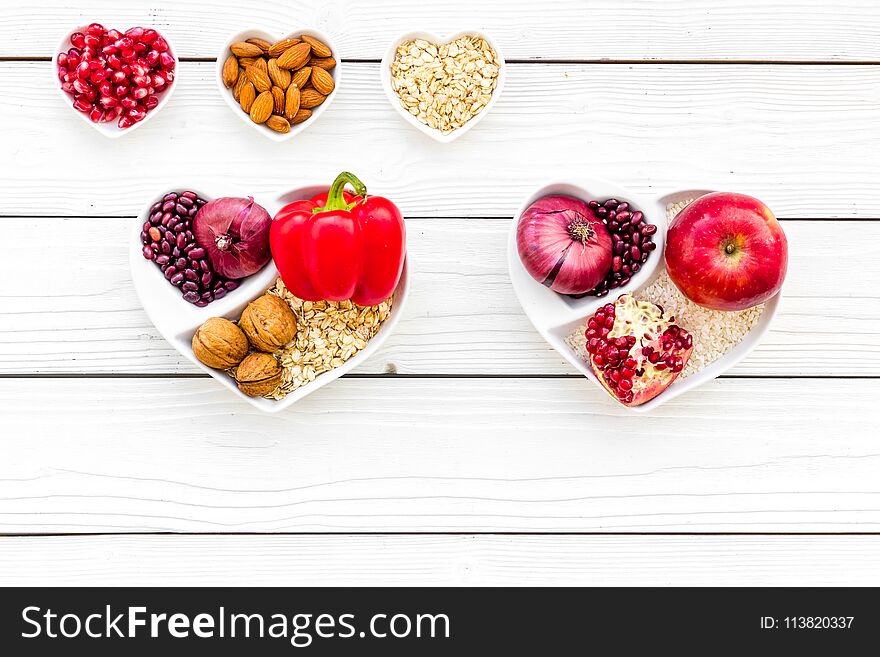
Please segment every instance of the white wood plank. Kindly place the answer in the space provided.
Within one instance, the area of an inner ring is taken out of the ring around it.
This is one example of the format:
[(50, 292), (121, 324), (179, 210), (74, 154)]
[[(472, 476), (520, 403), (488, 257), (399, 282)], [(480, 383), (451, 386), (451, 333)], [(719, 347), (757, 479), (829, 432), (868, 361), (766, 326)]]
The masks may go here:
[(382, 536), (360, 535), (312, 536), (86, 536), (0, 538), (0, 586), (550, 586), (867, 586), (880, 584), (880, 536)]
[(0, 461), (0, 533), (80, 532), (475, 531), (770, 531), (880, 531), (876, 400), (880, 391), (879, 380), (717, 380), (647, 416), (629, 414), (584, 381), (569, 379), (343, 379), (321, 390), (281, 415), (263, 415), (206, 379), (25, 379), (0, 379), (3, 457)]
[(0, 29), (0, 56), (48, 55), (64, 33), (78, 23), (99, 19), (109, 26), (153, 25), (174, 40), (183, 56), (213, 57), (229, 36), (248, 26), (263, 26), (284, 33), (299, 26), (316, 27), (332, 35), (345, 58), (380, 58), (396, 36), (418, 28), (444, 35), (472, 26), (492, 32), (509, 58), (606, 59), (816, 60), (851, 61), (880, 59), (880, 9), (874, 0), (843, 0), (830, 4), (824, 0), (771, 0), (766, 2), (710, 0), (679, 0), (656, 2), (649, 0), (615, 0), (528, 2), (521, 0), (447, 0), (441, 5), (395, 1), (336, 0), (332, 2), (265, 0), (259, 3), (244, 3), (231, 0), (191, 0), (145, 5), (133, 0), (94, 0), (85, 8), (73, 5), (67, 0), (45, 0), (37, 4), (5, 7)]
[[(6, 218), (0, 221), (19, 248), (7, 251), (8, 271), (28, 272), (14, 287), (0, 289), (0, 373), (194, 373), (199, 371), (162, 340), (141, 309), (129, 278), (126, 250), (132, 219)], [(363, 373), (454, 374), (576, 374), (541, 338), (522, 312), (508, 280), (505, 248), (509, 221), (498, 219), (478, 220), (418, 219), (409, 221), (409, 244), (416, 283), (402, 322), (381, 351), (358, 371)], [(880, 322), (880, 302), (873, 286), (880, 277), (880, 222), (785, 221), (792, 257), (783, 306), (771, 333), (757, 351), (732, 371), (738, 375), (876, 375), (880, 370), (880, 337), (874, 327)], [(864, 245), (860, 275), (850, 277), (845, 295), (841, 295), (840, 261), (845, 255), (829, 244), (829, 236), (857, 234)], [(37, 272), (31, 270), (34, 256), (43, 264)]]
[(218, 96), (211, 63), (184, 63), (180, 87), (162, 114), (136, 132), (118, 140), (105, 140), (74, 116), (47, 82), (51, 64), (44, 62), (2, 62), (0, 76), (14, 93), (0, 97), (0, 139), (8, 156), (0, 162), (0, 211), (3, 215), (134, 215), (156, 191), (170, 185), (191, 185), (223, 192), (223, 183), (243, 185), (256, 195), (282, 191), (306, 182), (329, 181), (343, 168), (358, 172), (374, 192), (394, 199), (408, 216), (511, 216), (524, 196), (547, 179), (565, 180), (588, 174), (611, 179), (649, 195), (706, 185), (752, 193), (764, 199), (782, 218), (880, 218), (877, 171), (880, 167), (880, 152), (868, 136), (877, 134), (880, 111), (880, 66), (617, 65), (511, 64), (504, 95), (482, 124), (452, 145), (437, 144), (402, 121), (389, 105), (379, 85), (377, 64), (348, 64), (335, 104), (294, 143), (277, 144), (265, 140), (238, 120)]

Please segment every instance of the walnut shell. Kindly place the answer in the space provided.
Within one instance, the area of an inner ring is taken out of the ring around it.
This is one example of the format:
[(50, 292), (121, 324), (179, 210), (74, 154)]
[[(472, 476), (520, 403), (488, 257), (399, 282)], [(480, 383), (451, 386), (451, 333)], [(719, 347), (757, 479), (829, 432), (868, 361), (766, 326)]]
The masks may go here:
[(222, 318), (208, 318), (196, 331), (192, 339), (192, 349), (197, 359), (208, 367), (216, 369), (228, 369), (240, 363), (248, 353), (249, 348), (247, 338), (240, 328), (232, 322)]
[(275, 390), (282, 381), (282, 370), (277, 361), (271, 354), (256, 352), (247, 356), (239, 365), (236, 372), (236, 379), (239, 389), (247, 395), (253, 397), (266, 395)]
[(239, 324), (254, 348), (260, 351), (271, 353), (287, 344), (295, 338), (297, 324), (295, 315), (287, 302), (274, 295), (265, 294), (247, 305), (241, 316)]

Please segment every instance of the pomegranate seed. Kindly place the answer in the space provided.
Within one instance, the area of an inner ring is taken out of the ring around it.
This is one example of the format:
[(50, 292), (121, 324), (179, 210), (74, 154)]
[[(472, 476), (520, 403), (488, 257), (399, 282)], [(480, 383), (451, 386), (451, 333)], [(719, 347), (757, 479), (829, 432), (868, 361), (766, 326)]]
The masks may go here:
[(97, 48), (101, 47), (101, 42), (98, 36), (90, 34), (86, 34), (84, 38), (85, 48), (88, 49)]
[(161, 74), (157, 73), (152, 76), (152, 88), (156, 89), (160, 89), (166, 85), (166, 79)]
[(161, 52), (159, 58), (159, 62), (161, 66), (168, 70), (173, 70), (175, 67), (175, 61), (173, 57), (167, 52)]
[(127, 49), (122, 49), (120, 54), (123, 61), (130, 62), (134, 60), (136, 56), (136, 54), (133, 48), (129, 48)]
[(122, 37), (122, 35), (119, 31), (115, 29), (111, 29), (105, 34), (105, 38), (110, 41), (114, 42)]
[(161, 53), (167, 51), (169, 47), (167, 41), (161, 37), (157, 37), (152, 44), (154, 49)]
[(135, 89), (132, 94), (135, 99), (140, 100), (144, 99), (148, 96), (148, 92), (147, 88), (141, 87)]
[(157, 31), (152, 29), (145, 29), (140, 41), (148, 45), (153, 44), (159, 36)]
[(79, 98), (73, 102), (73, 107), (79, 111), (85, 113), (89, 112), (92, 108), (92, 105), (86, 100), (82, 98)]
[(146, 63), (151, 67), (155, 66), (158, 62), (160, 57), (160, 53), (153, 49), (148, 52), (145, 58)]
[(57, 59), (57, 63), (61, 68), (66, 69), (68, 61), (68, 55), (62, 52), (58, 54)]
[(102, 122), (104, 118), (104, 111), (97, 107), (94, 107), (89, 113), (89, 118), (94, 122)]
[(112, 96), (112, 87), (110, 83), (106, 80), (98, 85), (98, 91), (101, 96)]
[(130, 110), (137, 107), (137, 102), (133, 97), (127, 96), (122, 98), (120, 102), (123, 108)]
[(106, 31), (102, 25), (98, 23), (92, 23), (87, 27), (86, 32), (87, 34), (95, 36), (102, 36)]
[(119, 128), (124, 129), (131, 127), (135, 123), (132, 119), (127, 116), (121, 116), (117, 124)]
[(69, 82), (69, 78), (70, 74), (66, 69), (59, 67), (58, 70), (58, 75), (59, 79), (63, 82)]
[(76, 79), (73, 83), (73, 87), (77, 93), (83, 94), (90, 90), (91, 88), (88, 83), (80, 79)]
[(102, 54), (106, 56), (113, 55), (118, 52), (118, 48), (113, 44), (102, 47)]
[(164, 74), (165, 79), (166, 83), (170, 85), (173, 82), (174, 78), (174, 73), (171, 71), (166, 71)]
[(61, 89), (66, 93), (73, 95), (75, 92), (72, 83), (68, 82), (63, 82), (61, 85)]
[(133, 40), (139, 40), (143, 37), (145, 32), (144, 28), (140, 27), (132, 27), (125, 32), (125, 36)]
[(136, 122), (142, 121), (146, 117), (146, 112), (142, 109), (138, 108), (136, 109), (132, 109), (126, 114)]
[(625, 391), (632, 391), (633, 384), (630, 378), (625, 378), (620, 380), (618, 385), (620, 390)]
[(76, 48), (82, 49), (85, 45), (85, 36), (82, 32), (77, 32), (72, 34), (70, 38), (70, 43)]
[(100, 99), (100, 104), (106, 108), (110, 108), (115, 107), (118, 103), (117, 99), (111, 96), (106, 95), (102, 95)]
[(87, 79), (90, 73), (89, 62), (87, 61), (81, 61), (77, 67), (75, 71), (77, 78), (82, 79)]
[(154, 109), (159, 103), (159, 99), (154, 96), (148, 96), (144, 102), (145, 107), (147, 111)]
[(114, 69), (120, 69), (122, 66), (122, 62), (116, 54), (113, 54), (107, 57), (107, 62), (110, 67)]

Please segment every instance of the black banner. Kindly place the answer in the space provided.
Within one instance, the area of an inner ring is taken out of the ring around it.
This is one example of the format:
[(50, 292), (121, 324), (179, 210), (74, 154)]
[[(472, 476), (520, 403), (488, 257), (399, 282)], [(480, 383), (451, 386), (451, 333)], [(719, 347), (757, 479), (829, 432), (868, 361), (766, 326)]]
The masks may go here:
[(874, 644), (879, 640), (877, 589), (641, 588), (334, 588), (66, 589), (0, 589), (0, 652), (12, 655), (64, 654), (65, 649), (84, 651), (90, 655), (174, 655), (206, 654), (265, 655), (305, 654), (462, 655), (507, 651), (511, 654), (585, 654), (595, 651), (632, 654), (635, 649), (701, 655), (736, 649), (839, 650)]

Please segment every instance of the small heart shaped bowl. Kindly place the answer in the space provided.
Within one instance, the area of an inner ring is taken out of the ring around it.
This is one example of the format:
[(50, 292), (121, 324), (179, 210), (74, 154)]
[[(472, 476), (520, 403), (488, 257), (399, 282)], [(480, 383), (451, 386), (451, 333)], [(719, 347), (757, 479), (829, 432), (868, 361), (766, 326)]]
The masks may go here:
[[(404, 120), (424, 134), (441, 143), (449, 143), (457, 139), (473, 128), (489, 114), (502, 93), (506, 77), (506, 63), (502, 53), (496, 42), (487, 33), (477, 30), (465, 30), (442, 39), (428, 32), (420, 31), (411, 32), (397, 38), (389, 47), (381, 61), (380, 72), (382, 86), (390, 103)], [(391, 66), (395, 59), (398, 47), (405, 42), (421, 39), (440, 46), (464, 36), (477, 36), (482, 38), (495, 50), (500, 63), (496, 86), (489, 101), (482, 111), (461, 127), (445, 135), (439, 130), (424, 124), (406, 110), (391, 85)]]
[(116, 120), (105, 123), (93, 123), (87, 115), (73, 108), (73, 97), (67, 94), (61, 87), (61, 81), (58, 76), (58, 67), (57, 58), (60, 53), (66, 52), (71, 48), (70, 37), (77, 32), (84, 32), (88, 25), (83, 25), (70, 30), (63, 38), (53, 53), (51, 65), (51, 71), (53, 84), (69, 109), (88, 125), (104, 136), (110, 138), (116, 138), (134, 131), (144, 125), (163, 109), (170, 99), (180, 82), (180, 72), (179, 59), (172, 41), (163, 33), (155, 28), (170, 46), (168, 51), (175, 60), (174, 81), (159, 96), (159, 102), (157, 106), (148, 112), (143, 120), (125, 129), (119, 128)]
[[(612, 183), (598, 179), (583, 179), (576, 183), (553, 183), (542, 186), (523, 202), (513, 220), (508, 241), (508, 261), (511, 280), (518, 298), (527, 316), (544, 339), (568, 362), (594, 384), (611, 403), (635, 413), (648, 412), (684, 393), (719, 376), (742, 360), (755, 348), (766, 333), (778, 309), (780, 297), (779, 293), (767, 301), (759, 319), (741, 342), (728, 352), (702, 369), (685, 378), (679, 378), (655, 398), (639, 406), (627, 407), (613, 401), (596, 377), (589, 365), (567, 342), (567, 338), (582, 326), (599, 307), (627, 292), (638, 295), (638, 291), (650, 285), (665, 268), (663, 256), (667, 226), (666, 209), (668, 205), (695, 199), (713, 190), (706, 188), (678, 192), (653, 199), (641, 197)], [(636, 274), (626, 286), (614, 290), (604, 298), (586, 297), (575, 299), (554, 292), (531, 277), (520, 260), (516, 239), (517, 225), (522, 214), (535, 200), (551, 194), (569, 195), (586, 201), (613, 198), (626, 201), (644, 213), (647, 221), (659, 227), (653, 238), (657, 248), (642, 270)]]
[[(271, 32), (260, 29), (251, 29), (237, 33), (228, 40), (218, 54), (215, 77), (217, 86), (225, 102), (239, 119), (266, 137), (276, 142), (283, 142), (289, 140), (317, 122), (319, 118), (331, 105), (340, 87), (342, 76), (342, 63), (337, 48), (326, 34), (314, 29), (299, 29), (280, 37), (274, 36)], [(234, 98), (231, 90), (223, 84), (222, 74), (224, 63), (231, 53), (230, 46), (234, 43), (252, 38), (259, 38), (273, 43), (288, 37), (297, 37), (304, 35), (316, 38), (328, 46), (337, 64), (331, 72), (334, 82), (334, 88), (322, 104), (312, 109), (312, 115), (308, 120), (296, 125), (292, 125), (289, 133), (279, 133), (262, 124), (254, 123)]]
[[(250, 397), (241, 392), (232, 378), (226, 372), (209, 368), (196, 359), (191, 346), (192, 337), (199, 326), (210, 317), (222, 317), (236, 322), (247, 304), (273, 286), (278, 274), (277, 269), (272, 261), (257, 273), (243, 280), (240, 287), (205, 307), (199, 308), (183, 300), (179, 290), (169, 283), (155, 263), (143, 257), (140, 235), (143, 225), (149, 218), (151, 206), (171, 191), (183, 192), (184, 188), (167, 189), (150, 200), (134, 224), (129, 247), (131, 275), (139, 298), (148, 316), (162, 336), (180, 353), (236, 396), (262, 411), (272, 413), (284, 410), (299, 400), (356, 368), (376, 352), (387, 339), (400, 319), (410, 290), (409, 255), (406, 260), (400, 281), (393, 295), (393, 303), (389, 316), (365, 347), (341, 366), (321, 374), (313, 381), (294, 390), (278, 401), (257, 397)], [(328, 185), (311, 185), (298, 188), (273, 198), (267, 203), (255, 199), (273, 216), (285, 205), (295, 200), (306, 199), (328, 190)], [(223, 196), (247, 196), (224, 183)], [(206, 200), (218, 198), (196, 189), (188, 188)]]

